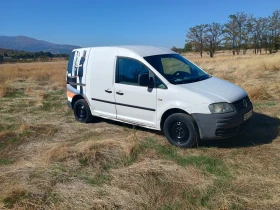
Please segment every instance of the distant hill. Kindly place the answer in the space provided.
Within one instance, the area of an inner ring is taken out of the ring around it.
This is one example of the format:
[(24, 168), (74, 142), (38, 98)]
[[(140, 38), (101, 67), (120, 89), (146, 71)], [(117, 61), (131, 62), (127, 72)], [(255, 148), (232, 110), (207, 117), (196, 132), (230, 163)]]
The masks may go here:
[(0, 48), (10, 49), (14, 50), (30, 52), (37, 52), (41, 51), (46, 52), (50, 52), (54, 54), (59, 54), (70, 53), (73, 49), (78, 48), (79, 48), (79, 46), (55, 44), (40, 40), (24, 36), (0, 36)]

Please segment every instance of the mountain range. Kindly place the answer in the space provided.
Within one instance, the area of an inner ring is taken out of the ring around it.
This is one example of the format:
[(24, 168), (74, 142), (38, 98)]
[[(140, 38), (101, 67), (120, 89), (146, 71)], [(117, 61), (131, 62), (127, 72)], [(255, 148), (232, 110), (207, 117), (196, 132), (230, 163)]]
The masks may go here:
[(73, 49), (77, 48), (81, 48), (78, 46), (62, 44), (56, 44), (48, 42), (41, 40), (39, 40), (32, 38), (24, 36), (0, 36), (0, 48), (10, 49), (15, 50), (30, 52), (37, 52), (41, 51), (46, 52), (50, 52), (54, 54), (61, 54), (70, 53)]

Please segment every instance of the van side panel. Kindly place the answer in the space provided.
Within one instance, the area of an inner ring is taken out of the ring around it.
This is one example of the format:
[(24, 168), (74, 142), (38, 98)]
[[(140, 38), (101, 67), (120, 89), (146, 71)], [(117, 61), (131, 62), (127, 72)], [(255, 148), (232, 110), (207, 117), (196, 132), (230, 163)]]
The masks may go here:
[(113, 82), (115, 68), (116, 54), (116, 48), (103, 47), (101, 48), (92, 48), (90, 55), (89, 60), (87, 67), (87, 74), (86, 78), (87, 88), (87, 96), (90, 101), (90, 106), (92, 114), (98, 116), (115, 119), (116, 117), (115, 99), (114, 80)]

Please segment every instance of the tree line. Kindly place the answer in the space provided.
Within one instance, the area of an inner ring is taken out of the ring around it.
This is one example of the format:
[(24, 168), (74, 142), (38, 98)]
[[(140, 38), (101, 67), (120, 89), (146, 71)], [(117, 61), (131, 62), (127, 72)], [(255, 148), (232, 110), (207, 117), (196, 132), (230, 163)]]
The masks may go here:
[(12, 50), (4, 49), (0, 49), (0, 63), (7, 62), (11, 63), (12, 62), (18, 62), (18, 61), (22, 62), (27, 61), (25, 62), (40, 61), (48, 61), (53, 59), (54, 58), (63, 58), (67, 59), (69, 58), (69, 54), (53, 54), (49, 52), (42, 52), (44, 51), (36, 52), (28, 52)]
[(280, 47), (280, 10), (275, 10), (271, 16), (265, 17), (258, 17), (241, 12), (231, 15), (229, 15), (227, 23), (223, 24), (219, 23), (202, 24), (189, 28), (186, 35), (186, 43), (184, 48), (178, 48), (174, 47), (171, 49), (180, 52), (188, 52), (192, 51), (199, 52), (202, 58), (203, 52), (207, 52), (212, 58), (217, 50), (231, 50), (233, 55), (246, 54), (248, 49), (253, 49), (255, 54), (261, 54), (263, 49), (267, 53), (274, 53), (278, 51)]

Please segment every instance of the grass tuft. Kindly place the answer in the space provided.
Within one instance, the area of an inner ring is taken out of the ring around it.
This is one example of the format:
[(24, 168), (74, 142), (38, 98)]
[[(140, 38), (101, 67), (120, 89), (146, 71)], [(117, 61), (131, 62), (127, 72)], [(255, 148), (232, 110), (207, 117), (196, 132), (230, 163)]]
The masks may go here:
[(207, 157), (203, 155), (193, 156), (183, 156), (178, 154), (179, 149), (171, 145), (161, 145), (157, 143), (154, 139), (148, 138), (143, 143), (143, 148), (155, 149), (156, 152), (161, 155), (161, 157), (175, 162), (179, 165), (182, 166), (193, 165), (205, 170), (211, 174), (218, 176), (227, 177), (231, 177), (230, 173), (228, 169), (222, 160), (215, 158), (211, 157)]
[(12, 159), (4, 158), (0, 158), (0, 166), (3, 165), (10, 165), (14, 163), (15, 161)]
[(26, 190), (18, 189), (16, 189), (11, 192), (3, 199), (3, 203), (4, 203), (6, 208), (13, 208), (15, 204), (22, 201), (23, 200), (28, 198), (28, 194)]
[(99, 186), (105, 184), (109, 184), (109, 183), (112, 179), (112, 178), (109, 174), (105, 173), (100, 173), (96, 174), (94, 177), (88, 176), (82, 176), (82, 179), (87, 183), (93, 185), (97, 185)]

